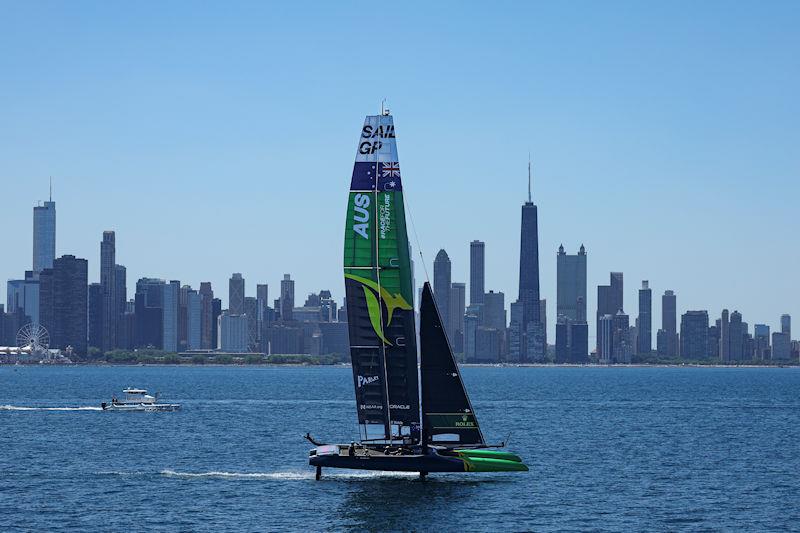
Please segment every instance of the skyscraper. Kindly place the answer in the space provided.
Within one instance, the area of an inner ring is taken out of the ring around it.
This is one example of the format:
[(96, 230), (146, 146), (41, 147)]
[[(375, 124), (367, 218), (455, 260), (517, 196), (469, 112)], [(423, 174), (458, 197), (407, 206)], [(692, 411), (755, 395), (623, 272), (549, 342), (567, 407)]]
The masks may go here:
[(730, 315), (729, 332), (730, 336), (729, 347), (730, 361), (742, 361), (744, 358), (743, 349), (743, 345), (745, 330), (742, 319), (742, 315), (736, 310)]
[(141, 278), (136, 282), (135, 303), (135, 328), (133, 345), (138, 348), (156, 348), (161, 349), (163, 345), (163, 310), (164, 280), (149, 278)]
[(639, 311), (637, 337), (637, 352), (640, 354), (649, 354), (652, 349), (652, 293), (647, 280), (642, 280), (642, 287), (639, 291)]
[(52, 185), (50, 199), (41, 206), (34, 206), (33, 235), (33, 271), (36, 276), (45, 268), (52, 268), (55, 257), (56, 225), (56, 204), (52, 200)]
[(213, 316), (212, 307), (214, 296), (213, 290), (210, 282), (200, 282), (199, 294), (201, 301), (201, 309), (200, 326), (201, 336), (200, 345), (202, 349), (213, 349), (217, 347), (214, 341), (214, 332), (217, 326), (216, 320)]
[(662, 336), (663, 341), (658, 347), (658, 354), (672, 357), (677, 356), (677, 324), (676, 301), (675, 293), (671, 290), (667, 290), (662, 296), (662, 327), (658, 334)]
[(683, 359), (699, 360), (708, 358), (708, 339), (709, 325), (708, 312), (704, 310), (700, 311), (688, 311), (682, 315), (680, 337), (681, 347), (680, 354)]
[(245, 281), (240, 273), (233, 273), (229, 281), (229, 302), (228, 313), (232, 315), (240, 315), (244, 314)]
[(127, 271), (125, 266), (116, 264), (115, 267), (115, 294), (117, 301), (117, 307), (116, 311), (117, 321), (116, 348), (120, 348), (123, 347), (121, 341), (123, 334), (121, 330), (125, 327), (122, 322), (127, 306), (127, 284), (126, 286)]
[(267, 317), (267, 310), (269, 307), (269, 299), (268, 297), (269, 293), (267, 284), (257, 284), (257, 289), (256, 293), (258, 312), (257, 320), (258, 322), (258, 332), (257, 337), (260, 343), (264, 329), (264, 324)]
[(532, 201), (532, 182), (531, 165), (529, 160), (528, 167), (528, 201), (522, 206), (521, 220), (520, 254), (519, 277), (519, 295), (518, 300), (521, 305), (521, 320), (520, 327), (524, 340), (521, 345), (524, 352), (523, 356), (536, 361), (543, 360), (546, 355), (546, 344), (544, 327), (540, 319), (540, 301), (538, 242), (538, 220), (537, 207)]
[(605, 315), (609, 315), (613, 318), (619, 311), (623, 311), (623, 273), (619, 272), (610, 272), (610, 285), (599, 285), (597, 293), (597, 340), (598, 338), (597, 351), (599, 357), (601, 353), (600, 338), (600, 318)]
[(25, 271), (25, 279), (17, 280), (9, 280), (7, 283), (7, 312), (18, 316), (21, 320), (20, 327), (28, 323), (39, 324), (39, 318), (40, 283), (38, 279), (38, 273), (31, 271)]
[(103, 322), (102, 312), (103, 308), (102, 301), (102, 286), (98, 283), (90, 283), (88, 289), (88, 346), (94, 348), (98, 349), (102, 346)]
[(178, 325), (180, 282), (177, 280), (172, 280), (163, 286), (162, 309), (163, 309), (162, 328), (162, 348), (164, 351), (174, 353), (178, 351)]
[(435, 298), (441, 319), (442, 324), (449, 330), (449, 308), (451, 284), (451, 263), (447, 253), (444, 249), (440, 249), (436, 256), (433, 266), (433, 270), (434, 282), (433, 286)]
[[(720, 323), (720, 336), (719, 340), (720, 344), (719, 352), (720, 360), (724, 362), (730, 361), (730, 330), (729, 313), (727, 309), (723, 309), (722, 311)], [(681, 342), (681, 346), (683, 346), (683, 342)]]
[(463, 353), (463, 340), (466, 292), (466, 287), (464, 283), (453, 282), (451, 286), (449, 311), (450, 321), (449, 332), (450, 330), (450, 339), (453, 350), (457, 353)]
[(504, 292), (498, 292), (490, 291), (484, 294), (483, 317), (483, 327), (496, 329), (499, 331), (504, 331), (506, 327), (506, 316), (504, 296)]
[(791, 339), (791, 316), (788, 314), (784, 314), (780, 316), (781, 332), (785, 334)]
[(768, 356), (770, 348), (770, 326), (763, 324), (754, 324), (754, 347), (756, 359), (763, 360), (768, 359)]
[(248, 351), (253, 352), (258, 351), (258, 299), (255, 297), (245, 297), (244, 304), (244, 310), (247, 317), (248, 337), (247, 343)]
[(219, 345), (219, 324), (218, 326), (219, 318), (222, 313), (222, 308), (221, 299), (217, 298), (212, 298), (212, 318), (213, 322), (212, 335), (212, 344), (214, 349), (217, 349)]
[(242, 353), (247, 351), (248, 347), (248, 330), (247, 317), (242, 315), (234, 315), (224, 312), (218, 317), (219, 341), (218, 347), (221, 351)]
[(479, 240), (475, 240), (470, 243), (470, 305), (480, 304), (483, 303), (483, 299), (485, 288), (485, 243)]
[(280, 298), (281, 316), (281, 320), (285, 322), (293, 320), (293, 312), (295, 297), (295, 282), (290, 278), (290, 274), (284, 274), (284, 278), (281, 282), (281, 294)]
[(76, 354), (82, 356), (87, 353), (88, 279), (88, 262), (72, 255), (65, 255), (53, 261), (53, 268), (42, 270), (40, 274), (40, 322), (50, 333), (50, 347), (65, 350), (71, 349)]
[(113, 350), (116, 346), (117, 321), (119, 305), (116, 295), (116, 288), (115, 237), (114, 231), (104, 231), (100, 249), (101, 253), (101, 271), (102, 311), (102, 342), (101, 351), (106, 352)]
[(189, 350), (196, 350), (202, 347), (201, 341), (202, 333), (202, 303), (200, 295), (198, 292), (190, 288), (187, 292), (186, 297), (187, 303), (186, 307), (187, 311), (187, 344), (186, 348)]
[(587, 284), (587, 257), (585, 248), (582, 244), (577, 255), (570, 255), (565, 253), (563, 245), (559, 245), (557, 260), (557, 317), (564, 316), (575, 322), (585, 322), (586, 318)]

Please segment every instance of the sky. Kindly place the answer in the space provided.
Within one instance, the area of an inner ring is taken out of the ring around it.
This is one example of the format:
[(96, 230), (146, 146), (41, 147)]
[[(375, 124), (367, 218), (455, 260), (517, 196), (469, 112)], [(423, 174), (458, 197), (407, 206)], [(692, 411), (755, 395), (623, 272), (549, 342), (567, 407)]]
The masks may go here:
[[(453, 281), (468, 281), (469, 241), (486, 241), (486, 288), (505, 292), (507, 305), (517, 297), (520, 207), (526, 198), (528, 153), (533, 161), (533, 198), (539, 209), (541, 293), (548, 301), (549, 336), (553, 343), (556, 290), (556, 250), (561, 242), (573, 254), (583, 242), (588, 252), (588, 310), (593, 320), (597, 285), (608, 283), (610, 270), (625, 273), (625, 311), (637, 315), (637, 289), (645, 278), (653, 289), (653, 332), (660, 328), (660, 296), (666, 288), (677, 292), (678, 312), (708, 308), (712, 323), (723, 307), (741, 311), (746, 322), (778, 326), (782, 312), (800, 318), (798, 219), (800, 200), (800, 2), (405, 2), (380, 5), (350, 2), (0, 2), (0, 279), (20, 278), (32, 263), (32, 206), (47, 199), (49, 176), (53, 178), (58, 217), (57, 255), (70, 253), (89, 260), (89, 282), (98, 281), (101, 231), (116, 230), (117, 262), (127, 266), (129, 298), (138, 277), (178, 279), (195, 287), (208, 280), (225, 303), (230, 273), (242, 272), (248, 295), (255, 295), (256, 283), (269, 283), (272, 300), (285, 272), (296, 280), (296, 300), (325, 288), (343, 298), (342, 253), (346, 198), (363, 116), (378, 113), (383, 98), (394, 115), (407, 207), (415, 226), (409, 235), (416, 254), (420, 250), (430, 276), (436, 251), (444, 247), (452, 260)], [(417, 255), (417, 283), (426, 278)]]

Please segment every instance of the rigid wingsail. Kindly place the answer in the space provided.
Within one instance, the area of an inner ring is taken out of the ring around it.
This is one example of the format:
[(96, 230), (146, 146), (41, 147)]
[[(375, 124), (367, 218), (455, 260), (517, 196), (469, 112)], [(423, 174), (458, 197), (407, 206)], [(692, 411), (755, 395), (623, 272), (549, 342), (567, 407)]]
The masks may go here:
[(448, 341), (429, 283), (424, 284), (420, 305), (420, 354), (418, 366), (413, 300), (413, 276), (406, 227), (403, 191), (393, 118), (387, 111), (366, 118), (361, 130), (349, 193), (344, 243), (344, 270), (349, 336), (360, 439), (358, 443), (325, 445), (312, 440), (316, 447), (310, 451), (310, 464), (316, 467), (318, 480), (323, 467), (419, 472), (422, 478), (429, 472), (528, 471), (517, 455), (493, 449), (503, 446), (486, 444)]

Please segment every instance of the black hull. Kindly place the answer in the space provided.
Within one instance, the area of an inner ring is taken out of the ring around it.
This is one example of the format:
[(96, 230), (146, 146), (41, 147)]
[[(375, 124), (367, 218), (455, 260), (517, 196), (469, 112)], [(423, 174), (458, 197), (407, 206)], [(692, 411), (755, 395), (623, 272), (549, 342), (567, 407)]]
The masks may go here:
[(316, 467), (407, 472), (465, 472), (464, 462), (459, 458), (442, 456), (431, 449), (428, 454), (410, 455), (389, 455), (378, 453), (367, 455), (360, 454), (351, 456), (346, 454), (320, 455), (310, 455), (309, 464)]

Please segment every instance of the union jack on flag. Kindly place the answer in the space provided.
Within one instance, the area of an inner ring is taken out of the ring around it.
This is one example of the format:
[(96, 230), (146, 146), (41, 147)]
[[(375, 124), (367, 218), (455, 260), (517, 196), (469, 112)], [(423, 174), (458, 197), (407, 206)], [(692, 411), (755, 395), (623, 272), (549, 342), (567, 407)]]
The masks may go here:
[(399, 162), (387, 162), (382, 164), (382, 177), (400, 177)]

